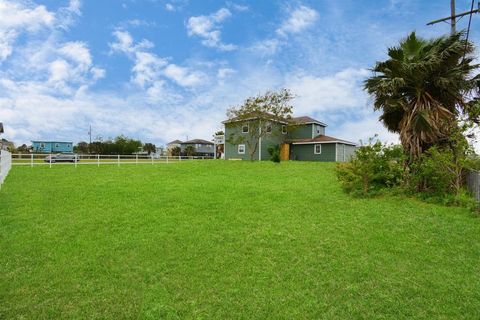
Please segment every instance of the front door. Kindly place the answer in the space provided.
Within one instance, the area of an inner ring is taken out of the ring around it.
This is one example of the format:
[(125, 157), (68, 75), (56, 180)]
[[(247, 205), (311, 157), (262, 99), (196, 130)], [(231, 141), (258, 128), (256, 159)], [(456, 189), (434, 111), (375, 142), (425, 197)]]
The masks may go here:
[(282, 161), (290, 160), (289, 159), (290, 149), (290, 145), (285, 143), (281, 145), (280, 152), (280, 157)]

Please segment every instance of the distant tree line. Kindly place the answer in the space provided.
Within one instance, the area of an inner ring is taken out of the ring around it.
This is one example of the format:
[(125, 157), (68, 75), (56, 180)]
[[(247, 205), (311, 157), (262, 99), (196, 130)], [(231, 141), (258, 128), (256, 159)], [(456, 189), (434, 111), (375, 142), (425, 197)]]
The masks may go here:
[(103, 154), (107, 155), (118, 154), (124, 155), (137, 153), (142, 151), (150, 154), (156, 152), (156, 146), (151, 143), (142, 143), (142, 141), (126, 137), (127, 136), (120, 135), (113, 139), (103, 140), (100, 138), (96, 141), (89, 143), (83, 141), (74, 146), (74, 152), (84, 154)]

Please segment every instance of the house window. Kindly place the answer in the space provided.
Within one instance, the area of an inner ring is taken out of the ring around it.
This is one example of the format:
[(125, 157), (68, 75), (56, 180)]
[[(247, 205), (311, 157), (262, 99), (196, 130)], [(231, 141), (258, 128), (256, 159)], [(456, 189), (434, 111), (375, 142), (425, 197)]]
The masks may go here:
[(321, 128), (318, 124), (316, 127), (316, 133), (318, 136), (321, 132)]
[(59, 144), (57, 142), (55, 145), (56, 148), (59, 148)]
[(282, 134), (287, 134), (287, 129), (286, 125), (282, 125)]
[(238, 146), (238, 154), (245, 154), (245, 145), (243, 144), (239, 145)]
[(322, 151), (321, 144), (315, 144), (314, 147), (314, 154), (321, 154), (321, 149)]
[(45, 144), (43, 143), (41, 143), (40, 146), (40, 148), (43, 148), (41, 149), (45, 148)]
[(67, 147), (70, 148), (72, 146), (69, 144), (67, 144)]
[(242, 133), (247, 133), (249, 132), (249, 128), (248, 124), (244, 124), (242, 127)]
[(271, 133), (272, 131), (272, 125), (271, 124), (267, 124), (266, 131), (267, 133)]

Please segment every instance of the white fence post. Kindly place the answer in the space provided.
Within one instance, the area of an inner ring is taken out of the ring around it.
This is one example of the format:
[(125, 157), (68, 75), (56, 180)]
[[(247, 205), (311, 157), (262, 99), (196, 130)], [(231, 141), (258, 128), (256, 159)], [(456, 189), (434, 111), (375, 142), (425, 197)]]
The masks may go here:
[(138, 164), (138, 154), (136, 154), (136, 164)]
[(51, 169), (52, 165), (52, 155), (50, 152), (49, 157), (49, 166)]
[(99, 168), (100, 164), (100, 156), (101, 155), (97, 154), (97, 165)]
[(33, 152), (31, 155), (31, 166), (33, 169), (34, 163), (33, 161), (34, 157)]
[(12, 157), (11, 153), (5, 150), (0, 150), (0, 188), (9, 172), (11, 168), (12, 164)]
[(118, 155), (118, 167), (120, 167), (120, 155)]

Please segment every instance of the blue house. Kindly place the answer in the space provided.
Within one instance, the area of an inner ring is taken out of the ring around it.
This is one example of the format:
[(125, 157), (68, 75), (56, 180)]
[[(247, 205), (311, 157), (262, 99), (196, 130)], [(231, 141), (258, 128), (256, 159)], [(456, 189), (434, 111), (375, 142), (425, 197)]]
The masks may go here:
[(51, 141), (32, 141), (32, 149), (34, 153), (72, 153), (73, 151), (73, 142)]

